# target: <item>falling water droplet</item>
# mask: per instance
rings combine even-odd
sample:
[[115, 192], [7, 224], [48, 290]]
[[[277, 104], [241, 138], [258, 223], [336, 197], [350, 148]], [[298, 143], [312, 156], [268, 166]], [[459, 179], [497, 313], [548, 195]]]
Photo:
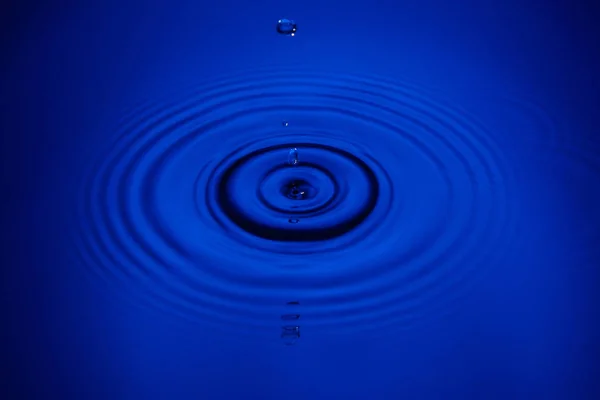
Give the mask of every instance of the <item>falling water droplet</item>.
[[284, 121], [283, 120], [282, 125], [285, 127], [289, 126], [289, 122], [288, 121]]
[[285, 19], [279, 19], [277, 25], [277, 32], [284, 35], [294, 36], [295, 33], [297, 29], [297, 25], [296, 24], [293, 20]]
[[288, 164], [293, 165], [297, 165], [299, 161], [298, 152], [297, 148], [293, 148], [289, 150], [288, 155]]

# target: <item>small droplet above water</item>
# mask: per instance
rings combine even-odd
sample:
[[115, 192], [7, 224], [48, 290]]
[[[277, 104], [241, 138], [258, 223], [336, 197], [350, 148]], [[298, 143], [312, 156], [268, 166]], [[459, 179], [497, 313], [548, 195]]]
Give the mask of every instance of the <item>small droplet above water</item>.
[[289, 150], [288, 155], [288, 164], [293, 165], [297, 165], [299, 161], [298, 151], [297, 148], [293, 148]]
[[284, 121], [283, 120], [282, 125], [285, 127], [289, 126], [289, 122], [288, 121]]
[[284, 35], [294, 36], [295, 33], [297, 29], [297, 25], [296, 24], [293, 20], [285, 19], [280, 19], [277, 24], [277, 32]]

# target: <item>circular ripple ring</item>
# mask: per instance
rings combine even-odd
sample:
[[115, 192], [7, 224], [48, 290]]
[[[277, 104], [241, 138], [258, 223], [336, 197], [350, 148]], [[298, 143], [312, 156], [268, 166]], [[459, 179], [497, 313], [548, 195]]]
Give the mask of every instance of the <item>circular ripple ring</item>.
[[[218, 177], [214, 185], [210, 180], [208, 187], [214, 187], [216, 192], [206, 202], [219, 204], [224, 213], [237, 225], [248, 232], [265, 239], [287, 241], [314, 241], [332, 239], [351, 231], [369, 216], [374, 209], [379, 192], [379, 187], [376, 176], [364, 162], [351, 154], [335, 148], [311, 143], [297, 143], [292, 145], [287, 144], [272, 147], [264, 147], [260, 150], [243, 156], [232, 163], [219, 166], [216, 170]], [[284, 188], [294, 181], [317, 182], [312, 187], [320, 189], [322, 193], [329, 193], [324, 202], [319, 206], [303, 210], [297, 201], [290, 201], [284, 209], [275, 210], [262, 206], [269, 203], [269, 198], [280, 199], [279, 190], [270, 189], [270, 196], [256, 198], [256, 189], [261, 187], [260, 181], [278, 172], [284, 174], [278, 188]], [[283, 162], [285, 154], [290, 147], [298, 148], [307, 161], [299, 166], [290, 167]], [[330, 190], [318, 180], [310, 177], [318, 171], [332, 181]], [[289, 219], [298, 219], [302, 222], [291, 229]], [[281, 166], [273, 171], [272, 167], [279, 164]]]
[[[451, 299], [458, 299], [483, 271], [501, 259], [500, 245], [514, 226], [506, 196], [508, 175], [498, 149], [481, 125], [465, 113], [435, 101], [420, 88], [372, 77], [326, 74], [294, 70], [262, 70], [220, 80], [177, 101], [145, 107], [130, 115], [113, 143], [99, 157], [82, 186], [76, 239], [83, 261], [117, 293], [192, 320], [227, 326], [272, 330], [282, 305], [290, 299], [301, 299], [304, 327], [353, 330], [406, 325], [450, 308]], [[291, 165], [286, 162], [289, 148], [298, 148], [299, 164]]]

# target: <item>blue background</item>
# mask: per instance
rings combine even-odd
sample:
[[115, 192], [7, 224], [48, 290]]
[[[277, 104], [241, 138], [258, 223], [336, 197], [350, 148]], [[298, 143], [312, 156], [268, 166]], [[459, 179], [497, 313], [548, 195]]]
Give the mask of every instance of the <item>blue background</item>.
[[[215, 399], [496, 399], [598, 399], [600, 358], [599, 294], [600, 238], [600, 141], [597, 136], [600, 105], [600, 39], [597, 7], [584, 2], [488, 1], [253, 1], [107, 1], [99, 2], [22, 2], [2, 5], [1, 119], [2, 145], [2, 306], [1, 353], [3, 398], [144, 399], [180, 398]], [[93, 234], [79, 227], [76, 214], [81, 184], [93, 163], [114, 140], [123, 120], [135, 121], [139, 103], [177, 96], [223, 76], [253, 77], [245, 72], [259, 68], [284, 69], [292, 81], [296, 71], [309, 70], [332, 77], [364, 74], [392, 82], [410, 82], [429, 90], [428, 97], [462, 108], [484, 125], [504, 161], [506, 199], [514, 226], [497, 244], [503, 260], [472, 268], [486, 270], [450, 308], [451, 292], [438, 292], [436, 318], [428, 308], [412, 307], [412, 316], [427, 322], [411, 324], [400, 315], [371, 323], [343, 322], [332, 302], [301, 310], [308, 324], [294, 347], [281, 344], [276, 311], [272, 331], [264, 323], [255, 331], [227, 315], [228, 324], [182, 316], [180, 312], [135, 300], [148, 289], [144, 280], [115, 284], [102, 278], [81, 258], [76, 238]], [[298, 21], [298, 33], [294, 38], [276, 35], [274, 23], [283, 16]], [[368, 269], [387, 260], [376, 251], [364, 254], [363, 275], [370, 278]], [[239, 314], [267, 309], [249, 300], [245, 307], [232, 301]], [[358, 295], [369, 290], [348, 292], [348, 305], [368, 300]], [[320, 307], [320, 318], [311, 324], [310, 315]], [[291, 97], [301, 85], [291, 83], [287, 91]], [[318, 273], [301, 278], [317, 283]], [[250, 258], [248, 271], [261, 267]], [[402, 158], [386, 167], [401, 168]], [[103, 268], [129, 268], [108, 263]], [[269, 283], [278, 288], [276, 276]]]

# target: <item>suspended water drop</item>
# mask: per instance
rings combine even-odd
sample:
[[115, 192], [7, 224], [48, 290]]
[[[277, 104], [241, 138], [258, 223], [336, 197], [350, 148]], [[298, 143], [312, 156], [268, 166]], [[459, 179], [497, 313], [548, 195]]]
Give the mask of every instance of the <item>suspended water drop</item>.
[[288, 121], [284, 121], [283, 120], [282, 125], [285, 127], [289, 126], [289, 122]]
[[277, 24], [277, 32], [284, 35], [294, 36], [295, 33], [297, 29], [297, 25], [296, 24], [293, 20], [285, 19], [280, 19]]
[[299, 162], [298, 152], [297, 148], [293, 148], [289, 150], [288, 155], [288, 164], [293, 165], [297, 165]]

